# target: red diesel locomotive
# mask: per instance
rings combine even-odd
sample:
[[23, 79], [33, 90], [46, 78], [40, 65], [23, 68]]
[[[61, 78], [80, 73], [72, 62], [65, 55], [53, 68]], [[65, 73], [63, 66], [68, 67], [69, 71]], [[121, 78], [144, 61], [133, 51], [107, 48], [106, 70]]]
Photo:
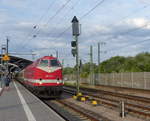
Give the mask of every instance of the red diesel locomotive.
[[61, 94], [63, 90], [63, 82], [62, 71], [62, 67], [59, 61], [55, 57], [51, 56], [45, 56], [41, 58], [32, 63], [32, 64], [28, 66], [23, 70], [21, 72], [19, 75], [19, 77], [23, 77], [24, 78], [18, 80], [22, 80], [23, 84], [28, 88], [35, 94], [40, 97], [59, 97]]

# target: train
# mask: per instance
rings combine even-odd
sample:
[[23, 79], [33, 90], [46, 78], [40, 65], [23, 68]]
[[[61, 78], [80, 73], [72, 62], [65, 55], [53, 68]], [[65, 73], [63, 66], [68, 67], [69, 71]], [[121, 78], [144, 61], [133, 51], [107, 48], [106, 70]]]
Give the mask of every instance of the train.
[[50, 56], [45, 56], [43, 57], [38, 59], [32, 63], [32, 64], [28, 66], [20, 72], [18, 73], [17, 80], [18, 80], [36, 95], [39, 97], [46, 98], [53, 98], [60, 97], [63, 91], [63, 84], [64, 86], [62, 71], [62, 67], [59, 61], [56, 57]]

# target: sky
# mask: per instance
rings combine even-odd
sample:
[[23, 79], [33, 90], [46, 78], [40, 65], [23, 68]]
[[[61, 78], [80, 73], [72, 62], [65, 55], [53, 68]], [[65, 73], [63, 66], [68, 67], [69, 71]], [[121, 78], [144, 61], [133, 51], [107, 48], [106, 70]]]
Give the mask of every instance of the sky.
[[34, 60], [43, 56], [49, 55], [53, 54], [55, 57], [58, 50], [59, 55], [59, 59], [61, 62], [64, 58], [64, 66], [75, 66], [75, 59], [71, 53], [71, 43], [74, 39], [72, 35], [71, 20], [75, 15], [78, 19], [81, 26], [81, 33], [78, 38], [79, 42], [79, 56], [83, 63], [90, 62], [90, 46], [93, 46], [93, 53], [94, 63], [98, 63], [97, 50], [97, 44], [100, 43], [101, 54], [101, 62], [114, 56], [134, 56], [139, 53], [144, 52], [149, 52], [150, 50], [149, 46], [150, 42], [150, 0], [0, 0], [0, 46], [6, 45], [6, 37], [10, 38], [9, 39], [9, 53], [26, 54], [30, 55], [14, 55], [24, 58], [32, 60], [33, 58], [30, 54], [35, 53]]

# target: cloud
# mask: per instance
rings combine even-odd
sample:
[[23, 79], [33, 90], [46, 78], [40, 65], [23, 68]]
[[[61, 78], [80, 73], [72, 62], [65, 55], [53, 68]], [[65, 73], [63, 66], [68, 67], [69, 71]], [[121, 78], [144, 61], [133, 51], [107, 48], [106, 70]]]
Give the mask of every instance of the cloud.
[[10, 0], [12, 1], [8, 0], [1, 0], [1, 2], [0, 0], [1, 4], [12, 7], [19, 8], [25, 7], [26, 4], [28, 0]]
[[148, 0], [137, 0], [140, 2], [144, 4], [146, 4], [150, 3], [150, 1]]
[[89, 29], [84, 30], [81, 36], [82, 36], [80, 41], [80, 47], [82, 55], [80, 56], [83, 56], [89, 52], [90, 45], [94, 45], [92, 46], [95, 47], [94, 51], [95, 55], [94, 58], [95, 62], [97, 59], [96, 55], [97, 51], [97, 43], [101, 41], [106, 42], [106, 45], [103, 47], [101, 47], [102, 51], [107, 51], [107, 54], [101, 54], [102, 56], [102, 60], [107, 59], [113, 56], [119, 55], [124, 56], [132, 56], [138, 53], [144, 51], [142, 50], [148, 48], [148, 47], [144, 45], [148, 43], [144, 42], [139, 42], [141, 41], [150, 38], [149, 32], [150, 34], [150, 29], [146, 27], [141, 27], [144, 25], [149, 23], [149, 20], [148, 20], [144, 18], [134, 18], [132, 19], [128, 19], [126, 22], [122, 23], [118, 23], [120, 24], [113, 26], [115, 25], [110, 26], [104, 25], [98, 25], [86, 27]]
[[44, 49], [55, 48], [63, 48], [68, 46], [63, 42], [56, 42], [47, 40], [43, 40], [40, 42], [39, 40], [36, 44], [35, 42], [35, 47], [40, 48], [38, 49], [42, 48], [40, 49], [46, 48]]
[[[48, 1], [32, 0], [10, 0], [1, 0], [0, 3], [2, 7], [0, 9], [0, 35], [4, 43], [7, 35], [10, 37], [10, 51], [23, 52], [31, 52], [31, 50], [38, 53], [39, 56], [48, 55], [51, 51], [54, 55], [56, 50], [58, 50], [60, 54], [60, 58], [66, 58], [68, 59], [66, 63], [71, 63], [75, 60], [71, 54], [71, 46], [70, 42], [73, 40], [72, 33], [72, 27], [68, 28], [71, 24], [71, 20], [74, 14], [79, 17], [79, 18], [91, 8], [95, 3], [89, 0], [86, 2], [80, 2], [80, 4], [74, 6], [76, 9], [69, 10], [76, 1], [72, 1], [52, 20], [50, 20], [48, 24], [45, 24], [47, 21], [67, 0], [60, 0], [56, 2], [50, 10], [45, 13], [46, 17], [42, 19], [42, 21], [38, 21], [40, 17], [44, 12], [49, 5], [53, 3], [52, 1]], [[102, 60], [103, 60], [116, 55], [124, 55], [126, 56], [131, 54], [132, 55], [138, 52], [143, 51], [143, 45], [147, 49], [146, 43], [134, 45], [132, 44], [150, 37], [150, 28], [149, 19], [147, 19], [142, 15], [131, 17], [127, 19], [120, 23], [119, 19], [125, 15], [127, 16], [129, 12], [137, 10], [143, 6], [139, 2], [140, 0], [133, 5], [136, 1], [129, 2], [131, 1], [116, 1], [112, 3], [107, 2], [99, 9], [95, 10], [90, 14], [80, 21], [82, 25], [82, 32], [79, 38], [80, 59], [81, 58], [89, 57], [88, 53], [90, 49], [90, 45], [93, 45], [94, 57], [95, 63], [97, 60], [97, 42], [103, 41], [107, 43], [106, 45], [101, 47], [102, 51], [108, 51], [107, 54], [102, 54]], [[33, 29], [33, 26], [37, 24], [38, 25], [36, 29]], [[133, 45], [134, 46], [129, 46], [123, 49], [122, 48], [127, 45]], [[112, 52], [111, 50], [115, 49], [118, 48], [118, 50]], [[34, 34], [36, 37], [32, 38]], [[124, 11], [128, 13], [123, 13]]]
[[126, 20], [126, 23], [133, 26], [138, 27], [145, 28], [148, 27], [144, 25], [149, 25], [150, 23], [150, 21], [144, 18], [132, 18], [134, 19], [130, 19]]
[[0, 19], [1, 17], [0, 21], [0, 25], [1, 25], [8, 22], [9, 19], [10, 21], [10, 17], [7, 15], [8, 11], [7, 9], [1, 8], [0, 9]]
[[[44, 53], [47, 54], [53, 49], [58, 50], [62, 53], [68, 53], [71, 57], [71, 48], [70, 43], [73, 39], [71, 34], [71, 30], [67, 31], [64, 35], [59, 38], [57, 38], [59, 33], [61, 33], [64, 29], [64, 27], [60, 25], [61, 26], [51, 25], [46, 27], [40, 26], [40, 34], [35, 38], [32, 38], [33, 34], [37, 32], [39, 29], [35, 30], [33, 28], [34, 23], [30, 22], [22, 21], [22, 22], [4, 25], [5, 27], [5, 32], [6, 30], [11, 39], [11, 43], [14, 50], [18, 51], [20, 50], [25, 51], [29, 51], [34, 50], [32, 51], [38, 52], [39, 55], [44, 55]], [[83, 56], [82, 54], [89, 53], [89, 49], [90, 45], [93, 45], [97, 47], [96, 43], [100, 41], [104, 41], [107, 43], [105, 49], [109, 51], [109, 49], [117, 48], [121, 48], [123, 46], [131, 44], [142, 39], [150, 37], [148, 32], [150, 31], [146, 28], [142, 28], [143, 32], [139, 31], [128, 33], [126, 33], [127, 30], [132, 28], [133, 30], [133, 26], [137, 27], [146, 23], [147, 21], [143, 19], [139, 19], [137, 18], [130, 20], [125, 24], [120, 24], [116, 26], [105, 26], [97, 25], [86, 27], [89, 29], [84, 30], [80, 37], [79, 38], [79, 46], [81, 54], [81, 56]], [[112, 56], [116, 55], [120, 51], [120, 55], [125, 55], [127, 54], [123, 52], [122, 53], [119, 49], [108, 55]], [[136, 47], [132, 47], [133, 53], [140, 52], [137, 50], [141, 50], [141, 48], [140, 47], [136, 45]], [[128, 50], [126, 47], [124, 50]], [[55, 51], [51, 51], [54, 53], [55, 55]], [[35, 31], [33, 33], [32, 30], [34, 30]], [[65, 57], [69, 56], [67, 55], [68, 56], [63, 56]], [[97, 53], [97, 51], [94, 52]], [[122, 34], [125, 33], [127, 34]]]

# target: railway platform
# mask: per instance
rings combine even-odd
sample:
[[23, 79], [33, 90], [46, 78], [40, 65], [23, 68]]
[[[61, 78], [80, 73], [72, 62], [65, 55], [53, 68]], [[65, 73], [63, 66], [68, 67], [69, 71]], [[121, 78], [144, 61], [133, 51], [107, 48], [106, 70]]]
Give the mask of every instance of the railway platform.
[[36, 97], [32, 94], [19, 83], [15, 81], [11, 83], [10, 84], [10, 90], [6, 91], [4, 89], [4, 91], [0, 97], [0, 121], [64, 121], [64, 119], [57, 114], [45, 104], [42, 102]]

